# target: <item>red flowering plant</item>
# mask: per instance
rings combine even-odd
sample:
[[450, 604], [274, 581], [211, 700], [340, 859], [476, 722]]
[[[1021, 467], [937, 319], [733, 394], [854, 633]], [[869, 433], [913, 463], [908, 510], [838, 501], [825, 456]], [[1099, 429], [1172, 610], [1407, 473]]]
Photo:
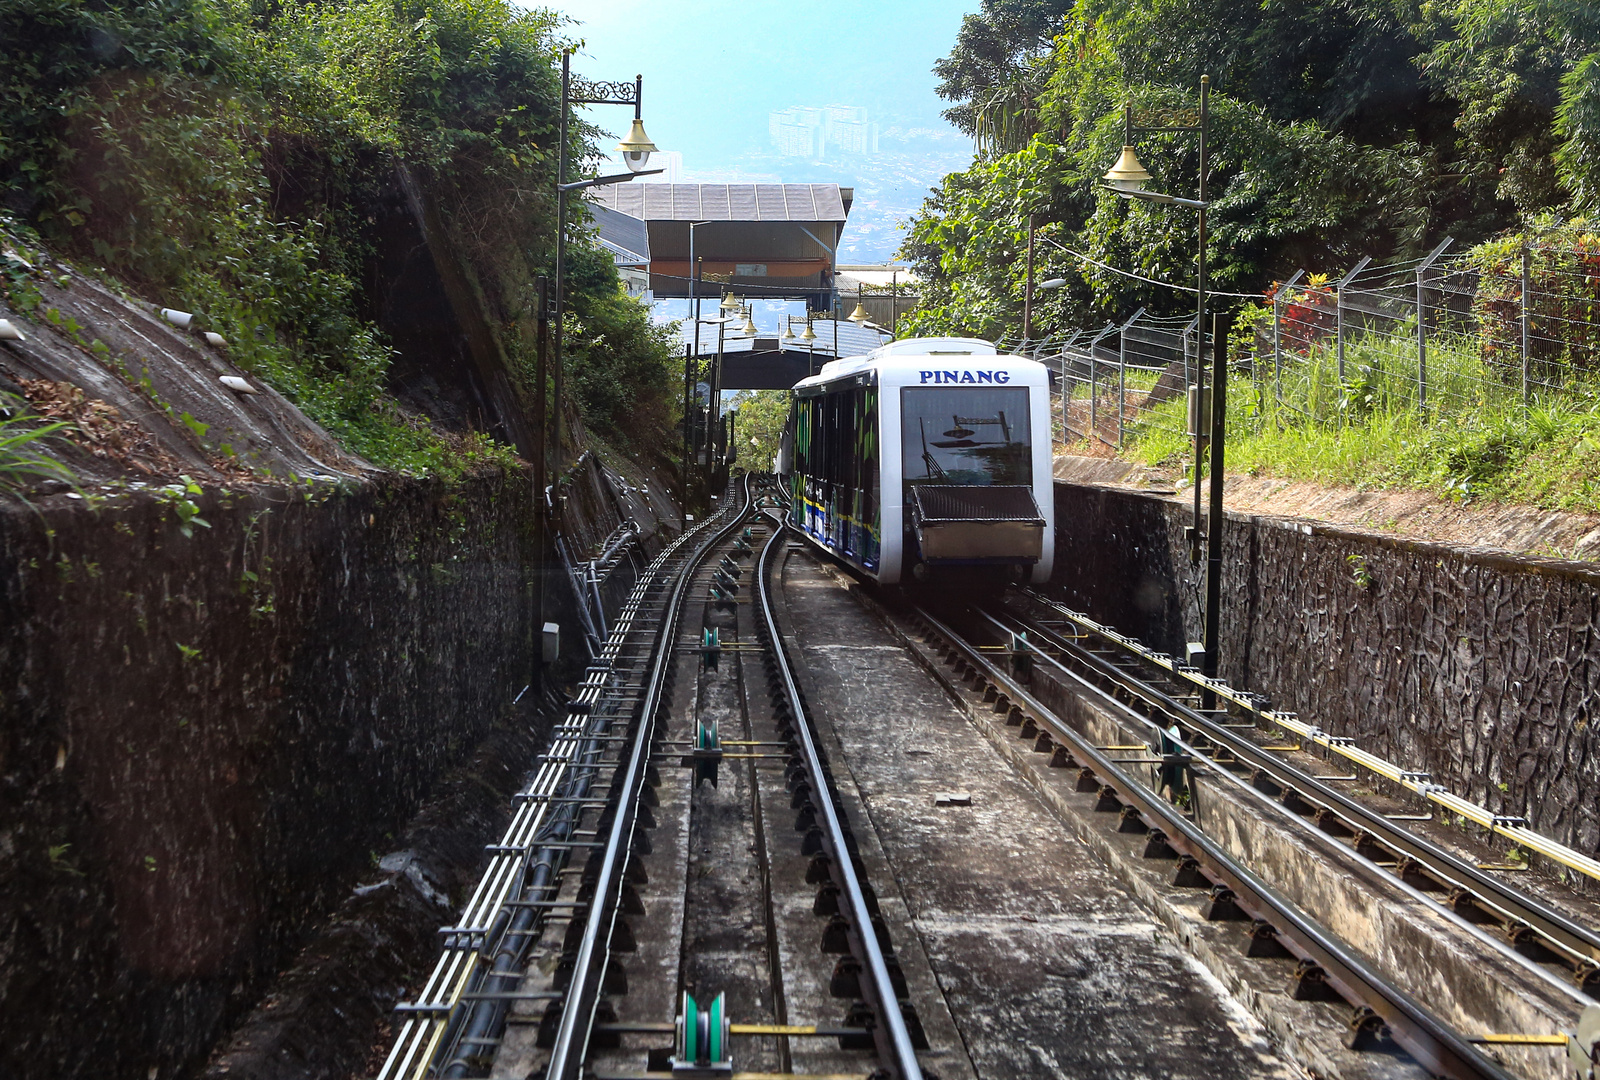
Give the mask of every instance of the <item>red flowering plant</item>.
[[1313, 274], [1308, 277], [1303, 286], [1284, 290], [1281, 284], [1275, 284], [1266, 294], [1267, 303], [1279, 303], [1279, 344], [1284, 349], [1308, 356], [1313, 346], [1336, 334], [1336, 293], [1328, 286], [1329, 274]]
[[1520, 380], [1523, 336], [1523, 263], [1527, 252], [1528, 335], [1530, 375], [1546, 385], [1563, 385], [1576, 376], [1595, 374], [1600, 368], [1600, 236], [1580, 222], [1564, 225], [1548, 225], [1496, 238], [1473, 249], [1468, 262], [1480, 275], [1471, 310], [1477, 321], [1477, 333], [1486, 364], [1506, 380]]

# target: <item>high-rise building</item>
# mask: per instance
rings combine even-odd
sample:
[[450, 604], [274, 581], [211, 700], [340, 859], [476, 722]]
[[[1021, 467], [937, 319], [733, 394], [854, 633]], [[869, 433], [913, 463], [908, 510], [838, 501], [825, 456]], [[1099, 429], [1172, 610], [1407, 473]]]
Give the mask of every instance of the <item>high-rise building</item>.
[[876, 154], [878, 148], [878, 124], [868, 121], [866, 108], [831, 104], [824, 109], [826, 139], [829, 146], [843, 153], [866, 155]]
[[769, 133], [773, 145], [782, 156], [811, 158], [823, 156], [824, 145], [821, 111], [802, 107], [793, 107], [769, 114]]
[[831, 105], [821, 108], [796, 106], [769, 114], [769, 134], [773, 145], [782, 156], [826, 159], [833, 153], [872, 155], [878, 152], [878, 125], [868, 120], [866, 108], [844, 105]]

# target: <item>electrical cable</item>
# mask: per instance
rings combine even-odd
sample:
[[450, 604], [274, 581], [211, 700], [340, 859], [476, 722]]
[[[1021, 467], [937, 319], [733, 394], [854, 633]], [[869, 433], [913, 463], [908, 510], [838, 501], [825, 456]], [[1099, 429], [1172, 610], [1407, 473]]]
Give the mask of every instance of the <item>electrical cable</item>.
[[[1046, 235], [1043, 239], [1064, 251], [1090, 264], [1128, 278], [1174, 290], [1197, 293], [1198, 288], [1173, 284], [1146, 277], [1114, 267], [1069, 248]], [[1263, 294], [1258, 293], [1244, 294], [1208, 289], [1206, 295], [1211, 296], [1257, 300], [1264, 299]]]

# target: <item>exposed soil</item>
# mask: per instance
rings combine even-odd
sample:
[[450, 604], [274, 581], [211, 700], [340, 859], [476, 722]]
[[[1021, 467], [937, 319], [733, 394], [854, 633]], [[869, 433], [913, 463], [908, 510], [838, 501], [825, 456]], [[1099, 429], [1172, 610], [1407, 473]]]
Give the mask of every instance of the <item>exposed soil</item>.
[[[1579, 561], [1600, 561], [1600, 516], [1508, 504], [1453, 502], [1430, 492], [1408, 489], [1363, 489], [1273, 478], [1229, 474], [1224, 485], [1225, 506], [1231, 511], [1303, 518], [1395, 536]], [[1068, 482], [1098, 484], [1159, 493], [1174, 492], [1170, 497], [1187, 501], [1193, 492], [1177, 488], [1170, 470], [1148, 468], [1110, 457], [1104, 456], [1057, 455], [1054, 477]]]

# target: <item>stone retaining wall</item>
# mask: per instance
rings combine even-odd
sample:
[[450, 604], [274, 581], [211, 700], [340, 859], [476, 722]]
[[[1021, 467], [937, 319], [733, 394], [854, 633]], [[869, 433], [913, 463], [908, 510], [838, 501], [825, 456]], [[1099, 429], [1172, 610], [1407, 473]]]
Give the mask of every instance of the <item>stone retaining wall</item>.
[[[411, 815], [451, 768], [469, 759], [498, 724], [529, 723], [537, 689], [535, 604], [539, 575], [529, 477], [517, 472], [449, 484], [384, 475], [358, 484], [207, 490], [189, 537], [172, 502], [143, 493], [116, 496], [92, 510], [66, 496], [0, 508], [0, 1076], [152, 1078], [189, 1075], [381, 855], [393, 851]], [[638, 498], [616, 499], [591, 458], [572, 480], [583, 501], [562, 514], [603, 538], [627, 511], [648, 530], [658, 523]], [[546, 680], [557, 687], [573, 680], [587, 660], [559, 562], [546, 575], [546, 617], [563, 625], [562, 664]]]
[[[1600, 570], [1593, 565], [1443, 545], [1283, 518], [1229, 514], [1226, 528], [1220, 674], [1231, 683], [1271, 696], [1273, 703], [1408, 768], [1427, 771], [1453, 791], [1502, 813], [1526, 816], [1533, 828], [1589, 854], [1600, 851], [1600, 734], [1591, 723], [1600, 693]], [[1158, 648], [1181, 655], [1185, 642], [1201, 639], [1198, 606], [1204, 569], [1190, 569], [1184, 532], [1192, 511], [1181, 501], [1114, 488], [1057, 482], [1056, 590], [1065, 602]]]

